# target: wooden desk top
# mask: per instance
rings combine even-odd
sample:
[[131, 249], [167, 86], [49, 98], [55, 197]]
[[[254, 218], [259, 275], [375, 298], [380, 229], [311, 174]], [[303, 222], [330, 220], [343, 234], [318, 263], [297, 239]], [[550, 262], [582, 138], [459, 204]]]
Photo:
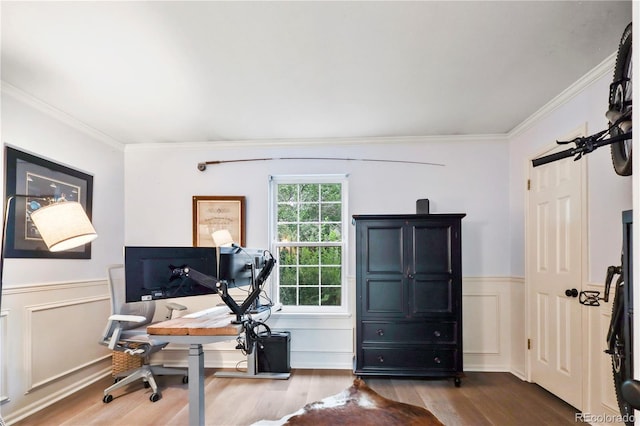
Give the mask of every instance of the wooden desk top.
[[235, 336], [241, 333], [242, 329], [242, 325], [238, 324], [232, 324], [231, 321], [235, 319], [235, 315], [215, 313], [192, 318], [181, 317], [153, 324], [147, 328], [147, 332], [152, 335], [182, 335], [205, 336]]

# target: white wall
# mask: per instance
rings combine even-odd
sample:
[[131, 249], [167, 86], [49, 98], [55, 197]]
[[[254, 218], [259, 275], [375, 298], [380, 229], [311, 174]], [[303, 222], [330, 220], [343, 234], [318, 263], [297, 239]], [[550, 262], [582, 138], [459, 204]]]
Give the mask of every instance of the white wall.
[[[3, 281], [3, 294], [0, 312], [0, 411], [6, 422], [14, 421], [73, 392], [108, 373], [110, 369], [109, 351], [98, 345], [109, 311], [109, 298], [106, 282], [106, 265], [120, 260], [124, 236], [123, 202], [124, 180], [124, 150], [115, 143], [106, 143], [107, 138], [90, 131], [74, 120], [12, 88], [2, 84], [2, 142], [16, 148], [93, 175], [94, 183], [92, 219], [99, 236], [92, 244], [92, 258], [87, 260], [41, 259], [6, 259]], [[1, 162], [0, 182], [4, 182], [4, 161]]]
[[[127, 146], [125, 159], [126, 189], [125, 194], [126, 244], [190, 245], [192, 236], [191, 199], [192, 195], [244, 195], [247, 201], [247, 246], [267, 246], [267, 192], [269, 175], [284, 174], [349, 173], [349, 214], [386, 213], [414, 213], [416, 199], [430, 198], [432, 213], [464, 212], [468, 215], [463, 221], [463, 274], [468, 275], [509, 275], [508, 228], [503, 225], [508, 222], [507, 199], [507, 152], [505, 138], [489, 138], [392, 139], [348, 142], [341, 143], [329, 140], [297, 147], [285, 141], [263, 142], [259, 148], [256, 144], [237, 142], [237, 148], [213, 144]], [[442, 163], [444, 167], [437, 166], [349, 161], [283, 160], [211, 165], [203, 172], [197, 170], [197, 164], [204, 161], [275, 157], [332, 157], [400, 160]], [[355, 269], [352, 246], [348, 273], [353, 274]]]
[[[276, 141], [255, 143], [213, 144], [127, 146], [125, 158], [126, 189], [125, 193], [126, 243], [132, 245], [192, 245], [191, 197], [195, 195], [233, 195], [246, 197], [246, 223], [247, 246], [268, 248], [267, 195], [269, 176], [278, 174], [349, 173], [349, 214], [396, 213], [415, 213], [416, 199], [430, 198], [432, 213], [466, 213], [463, 223], [463, 275], [467, 277], [486, 276], [506, 277], [509, 273], [508, 221], [507, 144], [505, 137], [451, 138], [376, 139], [353, 141]], [[271, 326], [292, 331], [292, 367], [351, 369], [353, 352], [353, 309], [347, 316], [276, 314], [270, 322]], [[196, 168], [199, 162], [267, 157], [330, 157], [399, 160], [440, 163], [445, 166], [349, 161], [299, 160], [281, 160], [211, 165], [203, 173]], [[355, 266], [354, 228], [350, 227], [348, 263], [349, 303], [353, 301]], [[194, 310], [203, 307], [203, 301], [183, 299], [179, 301]], [[230, 350], [222, 365], [234, 365], [239, 357]], [[209, 355], [208, 366], [221, 365], [219, 359]], [[215, 296], [205, 303], [217, 303]], [[476, 330], [470, 329], [468, 335], [474, 337]], [[502, 353], [502, 369], [507, 362]], [[482, 351], [484, 346], [479, 342], [476, 346]], [[497, 329], [492, 321], [492, 333]], [[469, 323], [477, 327], [482, 323]]]

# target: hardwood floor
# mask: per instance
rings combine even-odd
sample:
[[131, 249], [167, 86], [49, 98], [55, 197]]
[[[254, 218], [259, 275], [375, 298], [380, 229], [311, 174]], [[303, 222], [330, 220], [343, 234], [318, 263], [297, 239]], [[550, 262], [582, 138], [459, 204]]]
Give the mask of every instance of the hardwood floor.
[[[485, 373], [471, 372], [463, 379], [461, 388], [455, 388], [452, 380], [428, 380], [385, 378], [363, 378], [373, 390], [385, 397], [430, 409], [445, 425], [575, 425], [577, 410], [536, 385], [525, 382], [508, 373]], [[205, 386], [206, 425], [248, 425], [262, 419], [275, 420], [297, 410], [306, 404], [337, 393], [350, 386], [355, 376], [348, 370], [293, 370], [290, 380], [215, 378], [212, 370], [207, 370]], [[187, 385], [182, 384], [180, 377], [159, 377], [158, 382], [162, 390], [162, 399], [155, 403], [149, 401], [150, 390], [138, 383], [114, 394], [114, 400], [107, 405], [102, 402], [102, 391], [113, 382], [107, 378], [15, 424], [15, 426], [58, 425], [137, 425], [188, 425]]]

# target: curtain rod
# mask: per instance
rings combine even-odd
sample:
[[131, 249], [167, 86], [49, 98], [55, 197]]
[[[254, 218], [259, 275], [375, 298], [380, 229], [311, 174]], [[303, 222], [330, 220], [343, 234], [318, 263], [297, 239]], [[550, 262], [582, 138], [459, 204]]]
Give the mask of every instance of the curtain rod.
[[270, 157], [266, 158], [254, 158], [248, 159], [226, 160], [209, 161], [198, 163], [197, 168], [201, 171], [205, 171], [208, 165], [214, 165], [230, 163], [245, 162], [267, 161], [278, 160], [318, 160], [341, 161], [351, 161], [376, 162], [410, 164], [434, 166], [445, 166], [445, 164], [438, 163], [400, 160], [372, 159], [350, 158], [328, 157]]

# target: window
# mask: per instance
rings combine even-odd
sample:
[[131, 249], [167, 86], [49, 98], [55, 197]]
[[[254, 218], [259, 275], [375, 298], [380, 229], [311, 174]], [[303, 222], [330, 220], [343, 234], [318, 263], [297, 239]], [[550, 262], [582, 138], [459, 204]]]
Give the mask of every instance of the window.
[[271, 232], [272, 250], [277, 260], [275, 278], [275, 288], [278, 301], [286, 306], [296, 306], [302, 309], [321, 308], [328, 310], [345, 307], [345, 285], [346, 245], [348, 228], [345, 220], [347, 209], [347, 175], [314, 175], [312, 176], [272, 176], [270, 184], [271, 224]]

